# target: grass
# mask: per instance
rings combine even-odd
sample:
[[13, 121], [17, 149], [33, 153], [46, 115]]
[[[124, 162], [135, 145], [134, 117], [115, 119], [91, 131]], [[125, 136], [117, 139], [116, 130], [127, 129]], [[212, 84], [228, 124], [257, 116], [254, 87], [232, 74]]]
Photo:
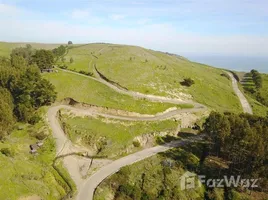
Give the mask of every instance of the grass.
[[12, 43], [4, 42], [0, 42], [0, 56], [2, 56], [9, 57], [10, 53], [11, 53], [12, 49], [19, 47], [24, 47], [27, 45], [25, 44], [30, 44], [33, 48], [38, 49], [53, 49], [61, 45], [59, 44], [49, 44], [33, 43]]
[[[256, 88], [251, 76], [249, 73], [244, 73], [244, 76], [242, 80], [241, 78], [242, 82], [240, 88], [241, 91], [244, 91], [244, 93], [248, 100], [252, 108], [254, 114], [256, 115], [263, 116], [267, 116], [268, 112], [268, 107], [264, 105], [256, 100], [256, 96], [250, 93], [250, 89], [252, 89], [256, 90]], [[262, 74], [263, 85], [260, 89], [259, 91], [262, 97], [263, 97], [266, 99], [268, 99], [268, 75], [266, 74]]]
[[109, 87], [91, 79], [59, 70], [59, 73], [50, 73], [44, 74], [44, 78], [50, 81], [56, 88], [58, 95], [58, 101], [60, 101], [67, 97], [70, 97], [80, 102], [81, 102], [118, 109], [124, 110], [141, 113], [151, 114], [155, 114], [159, 112], [162, 112], [171, 107], [180, 107], [184, 108], [189, 106], [188, 104], [176, 105], [165, 103], [156, 102], [152, 102], [145, 100], [139, 99], [135, 99], [127, 95], [120, 94], [109, 88]]
[[[60, 199], [65, 196], [68, 190], [68, 186], [57, 172], [52, 166], [55, 156], [55, 143], [46, 126], [43, 120], [36, 125], [18, 124], [16, 129], [7, 137], [5, 141], [0, 142], [0, 149], [8, 148], [12, 155], [8, 156], [0, 153], [0, 169], [1, 173], [0, 180], [0, 199], [5, 199], [16, 200], [21, 197], [25, 197], [35, 195], [48, 200]], [[38, 150], [38, 155], [33, 155], [28, 152], [30, 151], [29, 144], [35, 144], [37, 140], [36, 135], [41, 132], [49, 135], [45, 140], [43, 147]], [[66, 175], [68, 179], [72, 182], [67, 173], [63, 171]], [[60, 164], [56, 165], [60, 167]]]
[[261, 95], [266, 99], [268, 99], [268, 74], [262, 74], [263, 85], [261, 89], [260, 90]]
[[[242, 108], [237, 97], [234, 93], [231, 85], [231, 81], [227, 78], [222, 76], [223, 70], [192, 62], [188, 60], [180, 57], [146, 49], [134, 46], [103, 44], [89, 44], [73, 49], [71, 49], [67, 55], [68, 58], [77, 56], [77, 64], [70, 65], [68, 69], [83, 70], [93, 72], [93, 65], [96, 64], [97, 68], [109, 79], [119, 83], [121, 85], [126, 87], [130, 90], [151, 94], [183, 98], [192, 96], [194, 100], [203, 104], [207, 105], [213, 109], [220, 111], [228, 111], [241, 112]], [[190, 87], [185, 87], [180, 84], [184, 78], [192, 78], [196, 83]], [[94, 57], [91, 54], [93, 52]]]
[[153, 141], [149, 141], [149, 145], [154, 145], [154, 136], [151, 135], [154, 133], [165, 132], [174, 133], [179, 123], [172, 120], [167, 120], [155, 122], [133, 122], [118, 120], [106, 119], [101, 117], [97, 118], [89, 117], [76, 117], [71, 115], [63, 114], [61, 120], [70, 139], [75, 143], [81, 144], [90, 148], [95, 151], [99, 151], [97, 155], [112, 157], [110, 158], [119, 157], [127, 154], [141, 149], [140, 143], [138, 144], [134, 142], [134, 138], [148, 133], [152, 137], [147, 137], [145, 138]]

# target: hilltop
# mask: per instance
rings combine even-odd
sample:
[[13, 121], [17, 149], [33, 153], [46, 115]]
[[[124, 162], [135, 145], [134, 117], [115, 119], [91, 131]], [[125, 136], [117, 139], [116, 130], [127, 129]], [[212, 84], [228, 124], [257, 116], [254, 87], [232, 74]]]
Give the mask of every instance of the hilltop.
[[[230, 79], [224, 71], [213, 67], [189, 61], [185, 58], [174, 54], [164, 53], [157, 51], [149, 50], [141, 47], [124, 45], [106, 44], [95, 43], [95, 44], [76, 45], [69, 47], [63, 59], [57, 63], [63, 66], [69, 70], [91, 75], [92, 76], [98, 76], [96, 69], [109, 80], [116, 83], [121, 86], [130, 90], [146, 94], [163, 96], [185, 100], [193, 100], [206, 105], [212, 109], [223, 111], [228, 111], [239, 112], [242, 110], [237, 97], [234, 93], [232, 88]], [[46, 74], [45, 77], [57, 85], [65, 84], [61, 80], [56, 78], [53, 74]], [[195, 83], [190, 87], [186, 87], [181, 83], [188, 78], [192, 79]], [[60, 72], [67, 76], [74, 77], [70, 74], [68, 75], [64, 72]], [[85, 78], [80, 77], [81, 81]]]

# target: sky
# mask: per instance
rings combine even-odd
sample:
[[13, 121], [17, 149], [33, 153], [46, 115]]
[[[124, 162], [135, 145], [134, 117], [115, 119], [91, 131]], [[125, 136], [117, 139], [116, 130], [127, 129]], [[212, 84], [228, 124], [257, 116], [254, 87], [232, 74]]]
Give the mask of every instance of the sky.
[[142, 46], [147, 48], [175, 53], [182, 55], [198, 55], [249, 56], [262, 57], [267, 56], [268, 48], [268, 0], [129, 0], [35, 0], [0, 0], [0, 41], [21, 42], [67, 43], [70, 39], [74, 43], [85, 43], [102, 42]]

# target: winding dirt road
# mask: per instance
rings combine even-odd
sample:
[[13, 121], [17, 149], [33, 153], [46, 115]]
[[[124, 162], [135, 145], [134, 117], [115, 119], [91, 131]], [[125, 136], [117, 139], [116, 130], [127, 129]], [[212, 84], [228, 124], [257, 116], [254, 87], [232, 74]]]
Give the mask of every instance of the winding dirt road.
[[[61, 69], [60, 70], [95, 80], [108, 86], [117, 92], [129, 95], [135, 98], [141, 98], [153, 101], [177, 104], [181, 104], [190, 103], [194, 105], [194, 108], [188, 109], [179, 109], [157, 114], [153, 116], [142, 116], [114, 115], [101, 112], [94, 110], [78, 108], [66, 105], [60, 105], [49, 108], [47, 115], [48, 115], [48, 121], [53, 133], [54, 137], [56, 140], [57, 156], [64, 155], [75, 152], [81, 152], [86, 151], [80, 147], [74, 146], [65, 134], [60, 125], [57, 118], [57, 113], [62, 108], [79, 112], [85, 115], [96, 116], [96, 115], [108, 118], [136, 121], [152, 121], [168, 119], [184, 113], [193, 113], [207, 110], [207, 107], [201, 104], [191, 101], [184, 101], [180, 99], [174, 99], [170, 98], [144, 94], [132, 91], [124, 90], [100, 78], [102, 77], [96, 78], [70, 71]], [[118, 171], [124, 166], [129, 165], [154, 155], [160, 152], [166, 151], [174, 147], [185, 145], [190, 142], [195, 142], [202, 139], [202, 137], [196, 137], [184, 140], [176, 141], [160, 146], [155, 146], [127, 156], [117, 160], [101, 168], [87, 179], [82, 179], [77, 163], [77, 158], [74, 156], [63, 157], [64, 164], [77, 186], [78, 192], [77, 200], [92, 200], [93, 198], [94, 192], [97, 187], [104, 179]], [[235, 92], [239, 98], [245, 112], [252, 113], [252, 111], [244, 96], [238, 88], [237, 83], [232, 74], [228, 73], [232, 80], [233, 87]]]
[[253, 113], [252, 109], [249, 103], [244, 95], [240, 90], [238, 86], [237, 80], [234, 77], [230, 72], [227, 72], [230, 77], [232, 81], [232, 85], [235, 93], [238, 97], [242, 106], [244, 113], [254, 114]]

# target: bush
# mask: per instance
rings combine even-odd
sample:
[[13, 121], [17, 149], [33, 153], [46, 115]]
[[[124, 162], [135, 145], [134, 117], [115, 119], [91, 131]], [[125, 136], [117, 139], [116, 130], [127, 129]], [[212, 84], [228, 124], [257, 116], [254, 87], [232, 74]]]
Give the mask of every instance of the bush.
[[38, 114], [35, 114], [29, 119], [28, 123], [32, 125], [34, 125], [38, 123], [41, 119], [41, 118]]
[[80, 70], [79, 73], [82, 74], [89, 76], [93, 76], [93, 73], [84, 71], [82, 70]]
[[8, 157], [13, 157], [14, 156], [14, 152], [9, 149], [10, 148], [4, 148], [0, 150], [0, 152], [4, 155]]
[[191, 78], [188, 78], [184, 79], [184, 81], [180, 82], [181, 85], [189, 87], [193, 85], [194, 84], [195, 84], [194, 80], [191, 79]]
[[62, 65], [58, 67], [62, 69], [67, 69], [68, 66], [66, 65]]
[[120, 193], [122, 193], [128, 196], [132, 196], [132, 195], [134, 191], [134, 186], [127, 184], [125, 185], [120, 185], [118, 191]]
[[74, 60], [71, 56], [70, 61], [71, 64], [72, 62], [73, 64]]
[[46, 138], [46, 134], [43, 132], [35, 132], [32, 134], [30, 135], [32, 136], [39, 140], [44, 140]]
[[230, 78], [227, 74], [223, 73], [222, 72], [221, 76], [226, 77], [229, 81], [230, 79]]
[[134, 148], [135, 147], [140, 147], [141, 145], [139, 141], [133, 141]]

